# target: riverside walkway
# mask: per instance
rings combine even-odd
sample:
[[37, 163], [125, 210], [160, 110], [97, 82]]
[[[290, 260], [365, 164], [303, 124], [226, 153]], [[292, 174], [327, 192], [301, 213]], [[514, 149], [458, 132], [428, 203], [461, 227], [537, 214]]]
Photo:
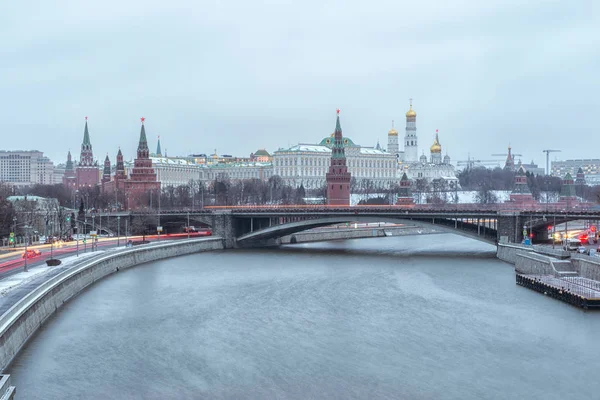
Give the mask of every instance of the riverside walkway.
[[528, 275], [516, 274], [516, 281], [517, 284], [545, 294], [549, 296], [586, 309], [591, 308], [600, 308], [600, 282], [586, 278], [577, 276], [563, 277], [558, 277], [551, 275]]

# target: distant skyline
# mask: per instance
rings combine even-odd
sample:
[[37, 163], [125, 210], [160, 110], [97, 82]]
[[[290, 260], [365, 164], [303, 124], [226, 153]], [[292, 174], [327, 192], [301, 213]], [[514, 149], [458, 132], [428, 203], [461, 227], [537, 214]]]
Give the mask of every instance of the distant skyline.
[[140, 131], [140, 117], [146, 117], [146, 131], [152, 152], [160, 134], [162, 149], [172, 156], [214, 152], [245, 156], [263, 147], [270, 152], [299, 143], [317, 143], [335, 129], [335, 108], [340, 108], [343, 133], [362, 146], [386, 145], [392, 119], [402, 138], [410, 97], [417, 114], [418, 152], [428, 154], [437, 128], [444, 155], [448, 153], [454, 162], [472, 157], [491, 161], [493, 153], [505, 153], [509, 144], [525, 163], [546, 164], [543, 149], [559, 149], [550, 159], [600, 158], [596, 144], [596, 117], [600, 104], [597, 94], [600, 82], [600, 3], [593, 1], [543, 1], [489, 0], [484, 2], [427, 0], [418, 2], [396, 1], [303, 1], [220, 2], [109, 0], [98, 2], [8, 2], [0, 16], [0, 127], [3, 150], [41, 150], [57, 164], [66, 161], [68, 149], [78, 160], [86, 115], [95, 157], [101, 165], [107, 152], [113, 164], [120, 146], [126, 159], [134, 158]]

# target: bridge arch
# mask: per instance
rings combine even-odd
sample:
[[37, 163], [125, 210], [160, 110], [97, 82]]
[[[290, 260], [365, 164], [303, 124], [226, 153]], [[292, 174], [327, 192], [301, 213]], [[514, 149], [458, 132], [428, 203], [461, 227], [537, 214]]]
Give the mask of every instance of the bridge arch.
[[282, 237], [316, 228], [345, 223], [374, 223], [378, 222], [395, 223], [427, 228], [434, 227], [446, 233], [451, 233], [492, 244], [496, 244], [497, 240], [497, 230], [481, 225], [463, 223], [454, 219], [446, 219], [442, 218], [428, 219], [401, 218], [390, 216], [371, 216], [350, 215], [346, 216], [331, 216], [284, 223], [240, 235], [236, 239], [236, 245], [240, 247], [251, 247], [274, 244]]

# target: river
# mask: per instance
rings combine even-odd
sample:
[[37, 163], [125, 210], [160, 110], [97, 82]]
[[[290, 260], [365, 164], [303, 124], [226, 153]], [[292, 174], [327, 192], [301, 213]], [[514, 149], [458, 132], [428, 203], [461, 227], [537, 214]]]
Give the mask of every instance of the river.
[[513, 267], [494, 258], [495, 247], [455, 235], [445, 234], [338, 241], [286, 246], [277, 249], [217, 251], [164, 260], [118, 272], [96, 284], [66, 304], [38, 331], [9, 368], [19, 399], [197, 399], [201, 398], [222, 399], [499, 399], [518, 398], [537, 399], [600, 398], [600, 384], [596, 372], [599, 352], [600, 313], [586, 312], [515, 285]]

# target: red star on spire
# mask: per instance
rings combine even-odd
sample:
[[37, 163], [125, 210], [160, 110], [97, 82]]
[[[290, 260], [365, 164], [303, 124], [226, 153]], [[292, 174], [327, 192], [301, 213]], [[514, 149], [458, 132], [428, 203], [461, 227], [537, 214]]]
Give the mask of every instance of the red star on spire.
[[438, 133], [438, 129], [436, 129], [436, 133]]
[[145, 119], [145, 117], [141, 117], [141, 119], [142, 125], [144, 123]]
[[340, 109], [339, 108], [337, 109], [336, 110], [337, 115], [341, 114], [340, 113]]
[[86, 122], [88, 119], [88, 117], [86, 115], [85, 118]]

